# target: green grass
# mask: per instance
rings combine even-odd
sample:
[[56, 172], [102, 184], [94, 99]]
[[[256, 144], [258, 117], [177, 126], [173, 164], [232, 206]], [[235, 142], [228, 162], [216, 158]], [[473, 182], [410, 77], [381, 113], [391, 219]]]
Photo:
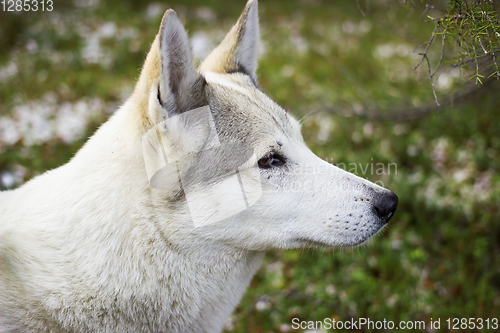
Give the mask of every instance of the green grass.
[[[262, 89], [303, 121], [303, 133], [306, 141], [315, 153], [333, 163], [372, 163], [397, 163], [397, 172], [383, 175], [359, 174], [373, 181], [379, 181], [399, 195], [400, 204], [396, 215], [387, 228], [365, 246], [349, 250], [330, 250], [310, 249], [269, 252], [232, 318], [232, 332], [280, 332], [289, 329], [295, 317], [305, 320], [368, 318], [372, 320], [422, 320], [426, 322], [440, 318], [443, 332], [447, 318], [499, 318], [500, 310], [500, 98], [496, 82], [486, 86], [475, 96], [447, 109], [424, 118], [397, 124], [390, 121], [373, 121], [352, 114], [352, 110], [374, 107], [384, 110], [420, 105], [433, 99], [425, 67], [412, 71], [419, 57], [408, 51], [427, 40], [433, 28], [418, 20], [419, 9], [408, 19], [408, 9], [396, 4], [380, 5], [372, 1], [369, 14], [363, 18], [354, 1], [262, 1], [259, 5], [264, 49], [258, 73]], [[115, 109], [132, 89], [147, 51], [156, 33], [161, 16], [146, 17], [148, 2], [116, 1], [92, 7], [78, 8], [67, 5], [49, 13], [11, 17], [4, 12], [0, 24], [0, 69], [12, 62], [17, 63], [17, 73], [0, 82], [0, 117], [14, 117], [16, 108], [30, 102], [41, 102], [50, 92], [57, 102], [75, 103], [85, 98], [101, 99], [107, 111]], [[23, 139], [8, 145], [0, 143], [0, 172], [20, 172], [23, 181], [68, 161], [110, 112], [102, 112], [89, 119], [84, 135], [67, 144], [57, 135], [32, 145]], [[216, 33], [230, 29], [244, 5], [244, 1], [230, 2], [183, 0], [161, 5], [176, 8], [190, 33], [207, 30]], [[81, 31], [94, 31], [107, 22], [113, 22], [118, 32], [134, 27], [134, 37], [118, 37], [119, 32], [101, 39], [101, 52], [113, 61], [89, 63], [84, 58], [85, 37]], [[324, 103], [335, 105], [346, 113], [308, 112], [321, 110]], [[198, 13], [201, 6], [210, 8], [216, 18], [203, 21]], [[30, 53], [25, 45], [36, 41], [37, 49]], [[445, 90], [438, 90], [439, 97], [443, 97]]]

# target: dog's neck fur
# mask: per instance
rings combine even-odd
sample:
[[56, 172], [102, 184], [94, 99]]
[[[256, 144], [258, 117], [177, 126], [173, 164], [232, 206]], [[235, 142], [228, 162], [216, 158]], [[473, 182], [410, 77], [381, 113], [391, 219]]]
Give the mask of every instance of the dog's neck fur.
[[[105, 322], [109, 331], [140, 331], [148, 327], [153, 331], [219, 331], [243, 293], [262, 260], [263, 253], [232, 248], [201, 237], [196, 229], [184, 227], [180, 221], [184, 212], [172, 214], [172, 221], [160, 220], [157, 209], [161, 208], [152, 195], [144, 169], [140, 135], [130, 135], [130, 117], [136, 117], [137, 106], [132, 98], [91, 138], [70, 163], [31, 181], [19, 191], [12, 191], [11, 202], [37, 202], [33, 207], [25, 207], [27, 214], [45, 217], [38, 225], [40, 229], [26, 236], [33, 239], [28, 248], [10, 248], [8, 243], [6, 256], [30, 256], [28, 269], [38, 280], [26, 282], [24, 305], [38, 301], [27, 296], [38, 295], [40, 317], [54, 318], [63, 323], [64, 328], [54, 322], [41, 324], [56, 329], [70, 329], [88, 324], [88, 331], [96, 330], [105, 331], [100, 314], [104, 312], [117, 321]], [[49, 281], [57, 278], [57, 289], [39, 289], [42, 281]], [[54, 261], [55, 256], [61, 267], [40, 267], [37, 263]], [[9, 201], [3, 201], [2, 216], [9, 215]], [[70, 212], [56, 210], [54, 204], [72, 207]], [[75, 313], [70, 309], [81, 309], [82, 304], [88, 310]], [[18, 307], [15, 318], [24, 312]], [[86, 185], [87, 181], [95, 185], [92, 189]], [[57, 188], [57, 192], [45, 192], [51, 188]], [[99, 295], [100, 301], [92, 299], [95, 294]], [[61, 221], [57, 225], [51, 224], [53, 220]], [[188, 308], [187, 303], [197, 308]], [[121, 323], [127, 327], [116, 327]], [[67, 271], [68, 262], [72, 269]]]
[[[93, 236], [102, 238], [101, 244], [122, 244], [122, 249], [96, 249], [95, 258], [109, 258], [107, 251], [116, 251], [116, 256], [124, 258], [113, 263], [105, 261], [95, 271], [108, 272], [109, 277], [92, 277], [100, 290], [107, 290], [109, 297], [122, 297], [123, 308], [116, 310], [126, 312], [132, 298], [140, 303], [135, 314], [131, 314], [130, 319], [143, 318], [144, 323], [159, 323], [152, 331], [163, 331], [165, 323], [172, 326], [166, 331], [219, 331], [241, 297], [252, 277], [261, 264], [264, 253], [230, 247], [206, 238], [195, 229], [186, 225], [186, 209], [172, 209], [151, 192], [158, 191], [150, 187], [144, 169], [140, 135], [133, 136], [127, 135], [127, 124], [133, 124], [129, 118], [136, 116], [142, 102], [133, 98], [105, 125], [109, 127], [98, 132], [74, 159], [83, 159], [92, 165], [102, 165], [100, 156], [92, 156], [96, 150], [92, 145], [98, 145], [103, 152], [103, 142], [107, 142], [107, 157], [101, 156], [110, 163], [102, 173], [102, 177], [110, 177], [110, 170], [114, 170], [113, 179], [103, 180], [103, 184], [117, 184], [107, 198], [93, 198], [95, 202], [87, 202], [87, 207], [98, 207], [107, 220], [99, 222], [95, 229], [104, 228], [101, 223], [122, 223], [123, 234], [108, 235], [99, 231]], [[121, 216], [106, 216], [108, 207], [122, 205]], [[135, 290], [126, 284], [135, 285], [136, 295], [119, 295], [119, 290]], [[90, 244], [80, 244], [74, 246], [74, 251], [88, 248]], [[117, 198], [133, 198], [133, 202], [113, 202]], [[129, 165], [131, 170], [123, 170], [116, 166]], [[134, 196], [121, 194], [128, 191], [135, 192]], [[196, 305], [198, 308], [185, 308], [186, 304]], [[109, 241], [106, 237], [117, 237], [117, 241]], [[152, 311], [156, 308], [165, 309], [170, 311]], [[164, 221], [163, 216], [169, 216], [172, 220]], [[95, 210], [89, 209], [89, 214], [96, 214]], [[95, 170], [94, 177], [98, 177], [99, 170]], [[113, 160], [124, 159], [114, 164]], [[138, 266], [132, 267], [132, 262]]]

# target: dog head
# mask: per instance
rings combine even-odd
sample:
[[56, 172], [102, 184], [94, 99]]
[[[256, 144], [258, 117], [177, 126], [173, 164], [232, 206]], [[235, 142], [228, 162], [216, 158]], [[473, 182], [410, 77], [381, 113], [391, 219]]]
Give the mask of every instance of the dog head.
[[[360, 245], [384, 227], [394, 214], [398, 201], [397, 196], [388, 190], [336, 167], [315, 156], [307, 147], [301, 135], [299, 122], [262, 92], [258, 85], [256, 76], [259, 35], [257, 1], [250, 0], [238, 21], [223, 40], [196, 70], [188, 37], [174, 10], [168, 10], [163, 17], [160, 30], [148, 56], [134, 94], [144, 133], [143, 146], [148, 176], [151, 183], [155, 214], [162, 227], [182, 230], [211, 241], [215, 241], [246, 249], [258, 250], [315, 246], [335, 247]], [[136, 96], [148, 96], [141, 99]]]

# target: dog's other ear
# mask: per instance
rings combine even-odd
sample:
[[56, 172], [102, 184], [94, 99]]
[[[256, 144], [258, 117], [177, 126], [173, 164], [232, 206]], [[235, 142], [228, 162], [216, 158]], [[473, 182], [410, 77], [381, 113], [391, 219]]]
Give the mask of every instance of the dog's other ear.
[[201, 88], [203, 79], [195, 69], [189, 39], [187, 33], [174, 10], [169, 9], [165, 13], [163, 17], [159, 33], [159, 66], [160, 64], [158, 98], [160, 103], [169, 116], [197, 107], [204, 103], [200, 99]]
[[200, 71], [208, 71], [222, 73], [226, 73], [241, 72], [250, 76], [255, 83], [256, 79], [257, 59], [258, 53], [259, 37], [258, 5], [256, 0], [249, 0], [244, 10], [236, 24], [230, 31], [223, 40], [210, 54], [205, 60], [200, 67]]

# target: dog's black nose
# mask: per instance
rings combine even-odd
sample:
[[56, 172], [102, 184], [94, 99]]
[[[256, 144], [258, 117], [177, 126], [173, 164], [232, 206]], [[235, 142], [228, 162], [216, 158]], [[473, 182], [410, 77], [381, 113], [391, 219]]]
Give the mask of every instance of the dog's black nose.
[[383, 219], [387, 222], [391, 219], [395, 212], [398, 204], [398, 199], [397, 195], [392, 192], [387, 193], [379, 194], [374, 198], [373, 206], [376, 213], [379, 217]]

